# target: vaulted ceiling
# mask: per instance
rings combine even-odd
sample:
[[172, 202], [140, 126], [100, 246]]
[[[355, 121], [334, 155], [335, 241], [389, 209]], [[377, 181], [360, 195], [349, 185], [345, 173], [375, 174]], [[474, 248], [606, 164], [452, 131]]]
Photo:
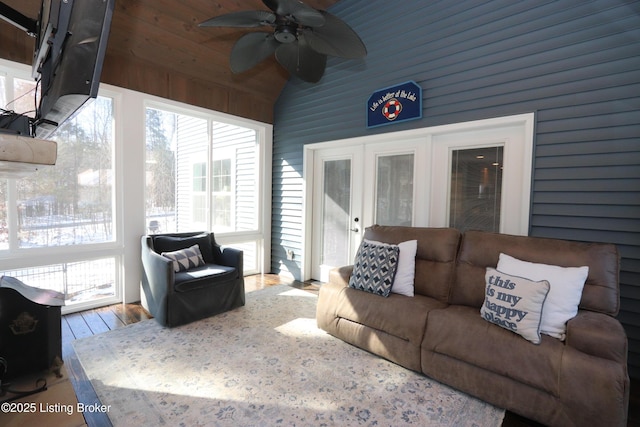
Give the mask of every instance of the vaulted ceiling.
[[[273, 121], [273, 105], [289, 77], [287, 72], [271, 58], [245, 73], [236, 75], [230, 71], [229, 56], [235, 41], [249, 30], [225, 28], [199, 28], [198, 24], [214, 16], [242, 10], [269, 10], [261, 0], [116, 0], [108, 45], [101, 81], [113, 85], [268, 123]], [[30, 64], [35, 40], [5, 21], [0, 20], [0, 57], [13, 61]], [[34, 19], [38, 16], [41, 0], [3, 0], [5, 4]], [[318, 9], [326, 9], [339, 0], [305, 0], [306, 4]]]

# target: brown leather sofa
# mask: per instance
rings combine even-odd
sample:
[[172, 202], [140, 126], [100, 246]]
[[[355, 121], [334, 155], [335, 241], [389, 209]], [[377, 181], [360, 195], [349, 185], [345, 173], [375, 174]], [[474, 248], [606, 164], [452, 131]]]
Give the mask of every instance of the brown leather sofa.
[[[622, 326], [615, 317], [619, 309], [619, 256], [615, 246], [471, 231], [461, 234], [457, 229], [373, 226], [365, 231], [365, 239], [395, 244], [414, 239], [418, 241], [415, 270], [415, 297], [390, 293], [388, 298], [347, 287], [354, 266], [346, 266], [332, 270], [329, 283], [321, 286], [317, 310], [318, 326], [338, 338], [502, 408], [551, 426], [626, 426], [630, 379], [627, 372], [627, 338]], [[496, 267], [501, 252], [523, 260], [566, 267], [589, 266], [589, 271], [576, 316], [568, 322], [565, 342], [543, 334], [540, 345], [533, 344], [517, 334], [486, 321], [479, 315], [485, 293], [485, 267]]]

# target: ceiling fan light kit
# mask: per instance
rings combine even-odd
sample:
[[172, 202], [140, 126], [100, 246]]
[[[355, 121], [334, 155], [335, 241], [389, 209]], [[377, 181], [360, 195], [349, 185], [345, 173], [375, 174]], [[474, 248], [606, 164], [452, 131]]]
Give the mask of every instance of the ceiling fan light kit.
[[269, 26], [273, 28], [273, 32], [251, 32], [241, 37], [234, 46], [231, 53], [230, 62], [232, 72], [241, 73], [252, 68], [275, 53], [276, 60], [293, 75], [305, 81], [313, 83], [318, 82], [323, 76], [328, 55], [350, 59], [364, 58], [367, 53], [365, 45], [355, 31], [340, 19], [326, 11], [315, 9], [297, 0], [262, 0], [272, 12], [259, 10], [235, 12], [212, 18], [198, 25], [202, 27], [218, 27], [255, 28]]

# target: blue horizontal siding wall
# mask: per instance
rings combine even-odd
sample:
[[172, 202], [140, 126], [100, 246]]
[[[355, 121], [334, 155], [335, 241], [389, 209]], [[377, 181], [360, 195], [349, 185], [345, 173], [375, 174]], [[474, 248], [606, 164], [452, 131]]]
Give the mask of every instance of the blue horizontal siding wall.
[[[640, 378], [640, 2], [619, 0], [575, 1], [428, 1], [342, 0], [329, 9], [355, 29], [368, 47], [368, 56], [362, 60], [329, 59], [325, 77], [315, 86], [293, 79], [287, 84], [276, 105], [274, 127], [272, 271], [300, 275], [299, 256], [288, 262], [286, 249], [301, 255], [302, 197], [302, 154], [304, 144], [530, 112], [536, 112], [536, 123], [530, 235], [617, 244], [622, 256], [620, 318], [629, 336], [630, 376]], [[423, 88], [423, 119], [371, 129], [366, 129], [366, 101], [373, 91], [412, 79]]]

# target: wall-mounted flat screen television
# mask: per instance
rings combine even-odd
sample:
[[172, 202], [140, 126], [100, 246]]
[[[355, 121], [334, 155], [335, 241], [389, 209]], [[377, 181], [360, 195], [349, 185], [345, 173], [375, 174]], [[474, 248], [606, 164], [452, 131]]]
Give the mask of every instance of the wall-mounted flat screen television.
[[40, 101], [33, 124], [37, 138], [46, 138], [60, 125], [71, 116], [89, 99], [97, 96], [100, 79], [114, 7], [115, 0], [43, 0], [36, 25], [36, 43], [33, 62], [33, 75], [39, 82]]

